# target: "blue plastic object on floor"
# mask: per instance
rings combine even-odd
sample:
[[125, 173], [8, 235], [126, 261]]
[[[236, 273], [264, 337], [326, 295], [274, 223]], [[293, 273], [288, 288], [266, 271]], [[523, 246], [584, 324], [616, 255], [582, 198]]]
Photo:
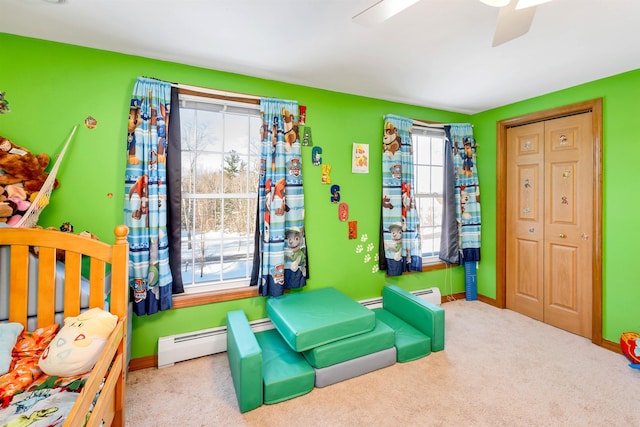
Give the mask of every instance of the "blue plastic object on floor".
[[477, 287], [476, 278], [477, 280], [476, 271], [476, 262], [464, 262], [465, 270], [465, 299], [469, 301], [472, 300], [477, 300]]

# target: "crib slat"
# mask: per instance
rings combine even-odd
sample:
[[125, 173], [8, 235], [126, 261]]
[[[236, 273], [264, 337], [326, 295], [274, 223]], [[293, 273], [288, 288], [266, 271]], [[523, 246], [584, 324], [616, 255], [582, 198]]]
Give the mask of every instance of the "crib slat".
[[104, 293], [105, 271], [105, 262], [99, 260], [91, 257], [90, 266], [90, 307], [104, 308], [104, 301], [105, 297]]
[[80, 293], [81, 285], [81, 264], [82, 258], [80, 254], [76, 252], [66, 251], [65, 258], [65, 289], [64, 312], [64, 317], [77, 316], [80, 314], [81, 292]]
[[56, 249], [47, 247], [41, 247], [38, 256], [38, 295], [37, 297], [38, 311], [37, 323], [38, 327], [45, 327], [55, 323], [55, 279], [56, 257]]
[[18, 322], [24, 325], [27, 324], [28, 296], [28, 275], [29, 253], [29, 247], [25, 245], [12, 245], [10, 253], [10, 291], [9, 322]]

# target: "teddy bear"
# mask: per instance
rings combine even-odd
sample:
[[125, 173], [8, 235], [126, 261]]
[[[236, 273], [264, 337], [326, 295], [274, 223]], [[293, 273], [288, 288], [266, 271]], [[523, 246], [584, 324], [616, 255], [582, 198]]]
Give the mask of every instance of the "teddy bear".
[[8, 200], [8, 196], [4, 186], [0, 185], [0, 222], [6, 222], [8, 218], [12, 216], [15, 210], [13, 205]]
[[[17, 145], [7, 138], [0, 136], [0, 170], [4, 171], [4, 174], [0, 174], [0, 185], [6, 185], [22, 183], [24, 190], [29, 194], [39, 191], [42, 187], [48, 175], [45, 170], [49, 163], [50, 158], [47, 154], [41, 153], [36, 156], [27, 149]], [[53, 188], [57, 188], [59, 184], [56, 179]]]
[[[15, 185], [8, 185], [4, 186], [0, 185], [0, 222], [6, 223], [12, 226], [16, 224], [28, 210], [32, 200], [27, 200], [27, 196], [21, 184], [17, 184]], [[36, 191], [32, 196], [39, 194]]]

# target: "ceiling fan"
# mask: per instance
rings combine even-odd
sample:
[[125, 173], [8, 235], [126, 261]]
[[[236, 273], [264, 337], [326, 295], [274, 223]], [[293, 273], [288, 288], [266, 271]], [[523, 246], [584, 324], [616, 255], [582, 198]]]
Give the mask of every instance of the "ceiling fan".
[[552, 0], [479, 0], [484, 3], [493, 6], [500, 7], [500, 8], [492, 45], [494, 47], [526, 34], [529, 30], [538, 5]]
[[[495, 47], [525, 34], [529, 31], [536, 9], [537, 5], [551, 1], [552, 0], [480, 0], [481, 2], [494, 7], [500, 7], [499, 13], [493, 40], [492, 46]], [[373, 25], [384, 21], [416, 3], [421, 0], [378, 0], [375, 4], [352, 17], [354, 22], [366, 25]]]

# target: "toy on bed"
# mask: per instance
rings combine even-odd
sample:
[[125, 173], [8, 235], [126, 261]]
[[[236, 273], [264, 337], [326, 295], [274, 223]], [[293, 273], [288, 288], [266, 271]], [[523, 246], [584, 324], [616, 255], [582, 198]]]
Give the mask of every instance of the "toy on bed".
[[[128, 256], [127, 227], [119, 226], [115, 228], [116, 242], [112, 245], [74, 234], [51, 230], [4, 227], [0, 233], [0, 250], [9, 249], [9, 261], [0, 259], [2, 270], [8, 269], [10, 278], [9, 307], [8, 320], [0, 325], [0, 426], [23, 421], [39, 420], [46, 425], [85, 425], [123, 425], [127, 344]], [[59, 249], [65, 251], [64, 276], [64, 325], [61, 329], [55, 319], [56, 281], [56, 253]], [[82, 311], [80, 299], [82, 284], [81, 269], [83, 258], [89, 258], [89, 310]], [[30, 252], [31, 247], [39, 247], [36, 273], [38, 286], [35, 292], [29, 292], [30, 274], [34, 256]], [[111, 266], [111, 286], [109, 310], [105, 310], [105, 297], [106, 267]], [[26, 326], [32, 299], [36, 300], [37, 312], [36, 325], [32, 328]]]

